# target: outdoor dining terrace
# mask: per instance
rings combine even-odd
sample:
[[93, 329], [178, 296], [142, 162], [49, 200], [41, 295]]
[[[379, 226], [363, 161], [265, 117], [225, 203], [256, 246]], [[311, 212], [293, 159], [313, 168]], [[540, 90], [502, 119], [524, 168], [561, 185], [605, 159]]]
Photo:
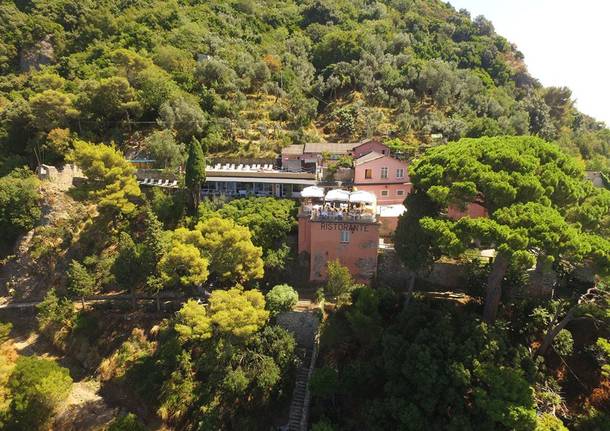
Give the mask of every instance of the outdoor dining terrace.
[[319, 207], [316, 206], [311, 209], [311, 221], [336, 221], [359, 222], [376, 222], [376, 215], [366, 208], [350, 208], [349, 206], [339, 207], [339, 208], [330, 206], [326, 207], [321, 206]]
[[375, 223], [377, 219], [376, 214], [376, 197], [370, 193], [363, 191], [357, 191], [351, 192], [344, 190], [334, 189], [325, 194], [324, 189], [317, 187], [306, 187], [301, 193], [302, 200], [300, 210], [300, 216], [310, 217], [311, 221], [357, 222]]

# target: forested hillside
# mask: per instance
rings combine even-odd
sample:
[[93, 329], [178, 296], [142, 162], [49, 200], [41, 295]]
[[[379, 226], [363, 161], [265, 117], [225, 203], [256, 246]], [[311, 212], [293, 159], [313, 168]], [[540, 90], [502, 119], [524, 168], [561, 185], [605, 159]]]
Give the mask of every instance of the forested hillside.
[[568, 152], [583, 159], [589, 169], [607, 170], [610, 156], [610, 131], [598, 122], [576, 110], [569, 88], [544, 88], [527, 71], [521, 52], [493, 30], [493, 24], [483, 17], [474, 18], [438, 0], [255, 0], [162, 0], [22, 0], [1, 2], [0, 13], [0, 170], [3, 175], [26, 162], [33, 166], [40, 161], [55, 163], [63, 159], [76, 137], [95, 142], [114, 142], [129, 155], [151, 156], [169, 167], [183, 161], [182, 146], [193, 138], [206, 139], [210, 152], [225, 155], [270, 156], [289, 143], [309, 141], [352, 141], [374, 135], [392, 138], [411, 155], [429, 144], [466, 137], [532, 134], [558, 141]]
[[[0, 0], [0, 430], [192, 431], [298, 429], [311, 425], [311, 431], [392, 430], [608, 431], [610, 425], [610, 129], [577, 110], [569, 88], [545, 88], [528, 73], [522, 52], [495, 31], [491, 22], [436, 0]], [[395, 173], [406, 208], [392, 237], [381, 237], [372, 199], [337, 203], [329, 218], [317, 219], [321, 206], [307, 219], [295, 200], [282, 198], [276, 191], [202, 195], [202, 185], [216, 181], [205, 166], [222, 158], [275, 158], [286, 145], [308, 142], [353, 142], [379, 136], [401, 159]], [[320, 234], [319, 254], [301, 250], [315, 232], [307, 225], [328, 220], [338, 228]], [[355, 281], [350, 262], [373, 274], [369, 287]], [[466, 211], [478, 205], [485, 217], [453, 219], [449, 210]], [[264, 168], [259, 183], [291, 176]], [[151, 164], [156, 170], [138, 181], [135, 168]], [[585, 169], [604, 171], [596, 185], [585, 176]], [[327, 171], [353, 163], [348, 156], [327, 167]], [[437, 284], [454, 271], [461, 274], [451, 285]], [[328, 274], [324, 282], [310, 276], [324, 266]], [[388, 185], [388, 167], [380, 167], [380, 178]], [[333, 247], [344, 250], [334, 261]]]

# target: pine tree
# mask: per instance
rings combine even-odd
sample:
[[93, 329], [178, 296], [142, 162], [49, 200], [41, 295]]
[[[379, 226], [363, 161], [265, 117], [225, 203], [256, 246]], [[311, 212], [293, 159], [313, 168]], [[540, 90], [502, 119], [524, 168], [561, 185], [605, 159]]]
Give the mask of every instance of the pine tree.
[[68, 273], [68, 286], [70, 291], [81, 298], [82, 308], [83, 310], [85, 307], [85, 297], [94, 293], [95, 287], [95, 279], [89, 272], [86, 267], [76, 260], [72, 260]]
[[162, 224], [153, 212], [149, 209], [147, 216], [145, 227], [142, 256], [142, 268], [146, 277], [146, 289], [156, 296], [157, 310], [160, 310], [159, 296], [160, 290], [164, 287], [159, 277], [158, 264], [164, 254], [167, 245], [163, 237], [163, 228]]

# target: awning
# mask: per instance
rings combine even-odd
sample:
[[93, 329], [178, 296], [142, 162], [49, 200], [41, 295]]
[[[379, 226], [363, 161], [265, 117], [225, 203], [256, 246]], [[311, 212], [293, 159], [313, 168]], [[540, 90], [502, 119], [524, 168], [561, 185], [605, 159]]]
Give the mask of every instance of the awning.
[[308, 186], [315, 185], [316, 181], [313, 179], [311, 180], [294, 178], [296, 179], [278, 178], [265, 178], [243, 177], [221, 177], [207, 176], [205, 182], [226, 182], [249, 183], [256, 183], [279, 184], [288, 184], [303, 185]]
[[355, 191], [351, 193], [350, 192], [349, 201], [352, 203], [376, 204], [376, 196], [373, 194], [369, 192], [365, 191]]
[[384, 205], [377, 208], [378, 215], [383, 218], [395, 218], [399, 217], [406, 212], [405, 206], [401, 204], [397, 204], [393, 205]]
[[301, 192], [301, 197], [304, 198], [324, 198], [324, 189], [316, 186], [305, 187]]
[[326, 194], [325, 199], [328, 202], [349, 202], [350, 193], [348, 191], [339, 189], [335, 189], [330, 191]]

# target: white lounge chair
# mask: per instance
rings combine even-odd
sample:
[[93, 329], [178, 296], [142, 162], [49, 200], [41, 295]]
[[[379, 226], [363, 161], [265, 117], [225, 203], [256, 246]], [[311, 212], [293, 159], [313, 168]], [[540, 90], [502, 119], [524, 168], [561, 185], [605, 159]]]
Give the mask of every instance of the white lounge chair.
[[178, 185], [178, 181], [176, 180], [174, 180], [171, 185], [171, 187], [177, 187]]

